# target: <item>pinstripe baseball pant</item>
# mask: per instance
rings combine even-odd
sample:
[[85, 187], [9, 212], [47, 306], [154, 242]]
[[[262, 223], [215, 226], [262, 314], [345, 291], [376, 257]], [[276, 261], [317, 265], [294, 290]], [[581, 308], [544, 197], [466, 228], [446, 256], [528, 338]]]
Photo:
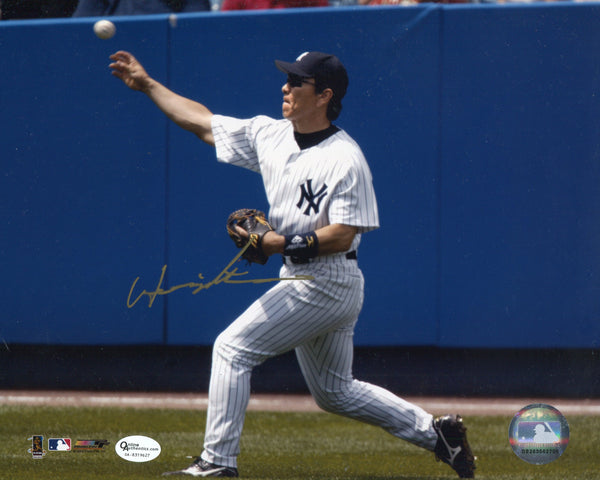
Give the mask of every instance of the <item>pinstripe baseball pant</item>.
[[438, 438], [432, 427], [432, 416], [420, 408], [379, 387], [352, 379], [353, 330], [363, 302], [363, 276], [356, 263], [347, 261], [342, 264], [326, 264], [292, 265], [282, 267], [281, 278], [299, 274], [315, 276], [313, 281], [281, 281], [256, 301], [219, 336], [214, 344], [203, 459], [219, 465], [235, 467], [244, 420], [250, 394], [250, 380], [252, 369], [267, 359], [295, 348], [301, 371], [316, 402], [322, 409], [381, 427], [393, 435], [432, 451]]

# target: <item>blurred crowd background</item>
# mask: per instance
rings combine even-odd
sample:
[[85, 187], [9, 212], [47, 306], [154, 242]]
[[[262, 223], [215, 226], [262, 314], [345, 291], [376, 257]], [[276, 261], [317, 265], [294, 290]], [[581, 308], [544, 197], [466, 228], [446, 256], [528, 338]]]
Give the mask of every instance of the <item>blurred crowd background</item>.
[[113, 14], [118, 15], [134, 13], [145, 14], [149, 13], [184, 12], [209, 10], [216, 11], [255, 9], [343, 6], [394, 5], [404, 6], [422, 3], [531, 3], [541, 1], [587, 1], [585, 0], [0, 0], [0, 20], [23, 19], [58, 18], [77, 16], [89, 16]]

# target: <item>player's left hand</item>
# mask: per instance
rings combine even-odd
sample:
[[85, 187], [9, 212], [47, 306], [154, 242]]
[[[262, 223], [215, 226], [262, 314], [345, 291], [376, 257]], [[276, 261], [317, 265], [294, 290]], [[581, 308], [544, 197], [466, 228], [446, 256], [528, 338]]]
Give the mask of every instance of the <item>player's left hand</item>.
[[227, 222], [227, 229], [228, 233], [238, 248], [244, 248], [250, 241], [250, 244], [241, 256], [250, 263], [266, 264], [272, 251], [268, 253], [263, 250], [263, 240], [267, 233], [274, 231], [272, 227], [267, 220], [263, 212], [253, 209], [242, 209], [236, 211], [229, 215]]

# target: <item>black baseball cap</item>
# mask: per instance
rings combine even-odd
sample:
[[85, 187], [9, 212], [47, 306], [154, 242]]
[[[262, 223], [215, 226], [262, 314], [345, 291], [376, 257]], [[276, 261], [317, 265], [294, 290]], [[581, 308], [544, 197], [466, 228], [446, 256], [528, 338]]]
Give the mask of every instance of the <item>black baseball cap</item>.
[[344, 96], [348, 86], [348, 77], [346, 69], [341, 62], [335, 55], [314, 51], [302, 53], [294, 62], [286, 62], [279, 60], [275, 60], [276, 67], [282, 72], [299, 76], [303, 78], [313, 78], [318, 83], [332, 89], [339, 102]]

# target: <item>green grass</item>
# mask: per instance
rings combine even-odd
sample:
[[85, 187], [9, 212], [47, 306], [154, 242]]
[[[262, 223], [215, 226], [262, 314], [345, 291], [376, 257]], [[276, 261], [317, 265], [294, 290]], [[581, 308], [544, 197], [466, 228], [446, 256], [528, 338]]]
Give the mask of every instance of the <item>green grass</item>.
[[[162, 472], [185, 467], [201, 450], [205, 411], [147, 410], [109, 408], [71, 408], [0, 406], [0, 480], [84, 480], [88, 479], [127, 480], [159, 478]], [[435, 461], [432, 454], [393, 437], [377, 428], [325, 413], [284, 413], [248, 412], [241, 445], [242, 453], [239, 459], [239, 467], [242, 478], [268, 480], [381, 480], [386, 479], [425, 480], [458, 478], [448, 466]], [[509, 417], [470, 417], [465, 419], [471, 445], [478, 458], [476, 478], [494, 480], [531, 480], [600, 479], [600, 417], [573, 417], [568, 419], [571, 434], [569, 446], [559, 459], [547, 465], [531, 465], [519, 459], [513, 452], [508, 442]], [[72, 439], [107, 439], [112, 443], [101, 452], [49, 452], [43, 459], [35, 460], [26, 452], [31, 443], [26, 439], [35, 434], [44, 435], [46, 449], [48, 437], [68, 437]], [[145, 463], [130, 463], [117, 456], [113, 448], [119, 439], [129, 435], [146, 435], [158, 441], [163, 451], [156, 460]]]

